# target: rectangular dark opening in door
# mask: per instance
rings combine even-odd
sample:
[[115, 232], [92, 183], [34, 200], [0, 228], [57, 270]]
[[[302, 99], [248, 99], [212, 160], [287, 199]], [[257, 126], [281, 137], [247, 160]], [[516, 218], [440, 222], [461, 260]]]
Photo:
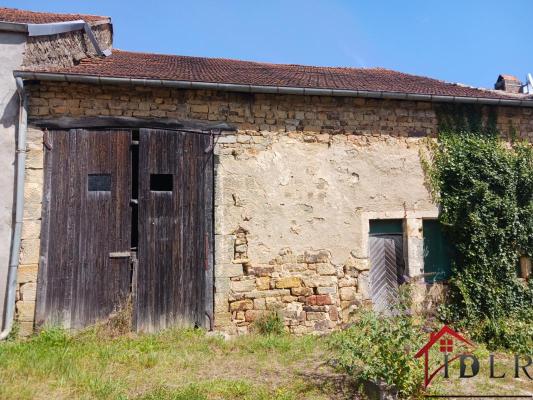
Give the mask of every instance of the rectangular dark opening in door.
[[88, 191], [111, 191], [111, 174], [88, 174]]
[[150, 174], [150, 191], [155, 192], [172, 192], [173, 182], [173, 174]]

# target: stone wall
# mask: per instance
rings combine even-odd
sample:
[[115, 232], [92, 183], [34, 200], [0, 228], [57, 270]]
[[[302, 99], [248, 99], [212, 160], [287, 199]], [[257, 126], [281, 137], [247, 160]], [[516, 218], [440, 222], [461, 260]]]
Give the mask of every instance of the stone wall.
[[[97, 54], [91, 42], [83, 30], [64, 33], [55, 35], [45, 36], [28, 37], [27, 40], [26, 50], [24, 55], [23, 66], [64, 67], [71, 66], [79, 63], [84, 58], [97, 56]], [[103, 51], [112, 47], [112, 24], [102, 24], [92, 27], [93, 32]]]
[[[437, 125], [434, 103], [396, 100], [386, 100], [344, 97], [309, 96], [233, 93], [198, 90], [194, 91], [162, 88], [78, 84], [53, 82], [42, 82], [31, 87], [31, 114], [35, 116], [87, 116], [104, 115], [184, 119], [188, 118], [212, 121], [226, 121], [237, 125], [240, 131], [270, 132], [275, 133], [301, 132], [310, 135], [304, 139], [309, 142], [327, 140], [316, 134], [342, 134], [349, 135], [418, 137], [435, 134]], [[533, 108], [497, 107], [498, 127], [504, 135], [510, 135], [513, 130], [521, 137], [533, 140]]]
[[43, 131], [29, 128], [27, 135], [26, 173], [24, 189], [24, 216], [21, 240], [21, 252], [19, 260], [18, 279], [18, 288], [16, 296], [16, 311], [21, 335], [26, 335], [32, 332], [34, 319], [36, 296], [37, 278], [40, 250], [41, 211], [43, 191]]
[[[367, 245], [370, 219], [401, 218], [404, 222], [404, 252], [409, 275], [415, 276], [423, 272], [422, 223], [423, 218], [436, 218], [437, 211], [424, 185], [424, 175], [418, 157], [425, 136], [435, 136], [437, 121], [433, 104], [425, 102], [282, 95], [263, 95], [123, 86], [97, 86], [63, 83], [37, 83], [30, 86], [30, 117], [110, 115], [224, 121], [234, 124], [238, 131], [217, 138], [215, 151], [215, 328], [232, 333], [246, 333], [260, 315], [275, 311], [282, 314], [288, 331], [295, 333], [328, 331], [349, 320], [350, 311], [369, 302], [368, 275], [369, 265]], [[498, 124], [505, 135], [514, 129], [524, 138], [533, 138], [532, 109], [498, 108]], [[25, 237], [22, 257], [32, 253], [33, 238]], [[41, 204], [29, 202], [26, 209], [28, 214], [37, 214]], [[25, 265], [33, 265], [33, 257]]]
[[[409, 254], [408, 265], [411, 277], [422, 273], [422, 218], [436, 218], [437, 212], [423, 184], [424, 178], [419, 160], [420, 138], [359, 136], [318, 134], [312, 142], [307, 134], [293, 133], [271, 137], [269, 131], [255, 137], [254, 132], [244, 131], [232, 136], [225, 136], [219, 140], [215, 177], [216, 291], [215, 298], [217, 327], [233, 332], [246, 332], [255, 318], [268, 311], [281, 310], [290, 331], [296, 333], [323, 331], [348, 321], [350, 312], [369, 301], [368, 288], [369, 263], [367, 245], [370, 220], [385, 218], [405, 220], [405, 255]], [[230, 314], [226, 309], [229, 302]]]

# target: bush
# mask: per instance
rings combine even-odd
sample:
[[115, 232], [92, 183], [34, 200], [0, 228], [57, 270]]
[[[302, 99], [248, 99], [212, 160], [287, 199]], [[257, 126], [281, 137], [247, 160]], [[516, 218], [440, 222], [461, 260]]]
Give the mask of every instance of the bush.
[[514, 318], [502, 319], [493, 320], [485, 320], [471, 330], [470, 334], [473, 340], [485, 343], [489, 350], [507, 349], [519, 354], [529, 354], [533, 346], [533, 319], [525, 320]]
[[332, 362], [339, 370], [356, 378], [377, 383], [384, 383], [397, 389], [401, 398], [413, 398], [421, 393], [424, 379], [423, 363], [413, 357], [427, 339], [423, 324], [411, 315], [411, 293], [407, 286], [401, 289], [399, 302], [391, 307], [391, 316], [382, 315], [370, 310], [362, 310], [356, 313], [356, 322], [343, 331], [333, 334], [330, 340], [330, 346], [336, 354]]
[[272, 313], [265, 314], [258, 318], [254, 323], [254, 330], [261, 334], [266, 335], [280, 335], [284, 333], [284, 321], [282, 317], [279, 312], [270, 312]]

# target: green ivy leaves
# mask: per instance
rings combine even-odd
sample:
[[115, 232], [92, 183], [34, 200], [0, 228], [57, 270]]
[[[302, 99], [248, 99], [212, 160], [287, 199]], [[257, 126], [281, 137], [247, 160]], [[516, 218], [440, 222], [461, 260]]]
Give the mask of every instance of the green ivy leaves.
[[[494, 132], [494, 128], [483, 124], [483, 120], [476, 116], [470, 117], [467, 111], [458, 117], [439, 117], [441, 129], [438, 144], [432, 147], [431, 163], [426, 164], [426, 174], [436, 201], [440, 204], [441, 212], [439, 218], [445, 227], [445, 231], [455, 250], [449, 301], [441, 310], [443, 319], [467, 327], [482, 326], [486, 320], [491, 321], [486, 330], [495, 332], [496, 321], [509, 318], [533, 321], [533, 284], [527, 285], [517, 278], [517, 264], [520, 255], [533, 256], [533, 147], [528, 143], [504, 143]], [[454, 124], [459, 123], [459, 129], [453, 129]]]

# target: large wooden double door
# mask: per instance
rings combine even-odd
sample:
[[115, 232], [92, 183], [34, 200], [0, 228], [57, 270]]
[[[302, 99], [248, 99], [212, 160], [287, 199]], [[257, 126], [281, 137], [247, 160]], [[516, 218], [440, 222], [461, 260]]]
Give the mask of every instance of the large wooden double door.
[[132, 302], [134, 327], [140, 331], [153, 331], [176, 325], [211, 327], [213, 306], [212, 257], [213, 218], [213, 161], [209, 135], [165, 130], [70, 130], [49, 131], [45, 160], [45, 175], [41, 240], [41, 258], [39, 271], [36, 319], [37, 325], [49, 324], [78, 329], [104, 319]]

